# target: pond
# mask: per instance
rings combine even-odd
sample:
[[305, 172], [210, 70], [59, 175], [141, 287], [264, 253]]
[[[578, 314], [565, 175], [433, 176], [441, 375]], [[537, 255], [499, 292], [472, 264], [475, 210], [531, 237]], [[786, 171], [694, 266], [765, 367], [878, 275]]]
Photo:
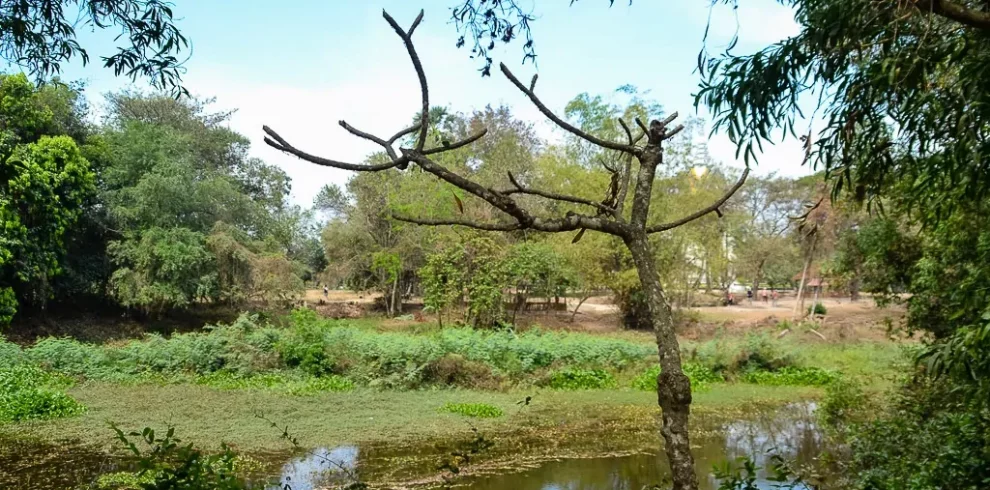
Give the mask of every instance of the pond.
[[[571, 441], [566, 448], [555, 446], [551, 441], [527, 440], [500, 447], [497, 439], [494, 447], [475, 456], [463, 469], [458, 485], [480, 490], [575, 490], [622, 489], [637, 490], [666, 482], [668, 476], [665, 459], [658, 441], [647, 446], [631, 444], [625, 449], [622, 435], [603, 431], [582, 440], [576, 449]], [[258, 488], [279, 489], [287, 483], [294, 490], [317, 490], [357, 478], [376, 487], [428, 487], [441, 485], [443, 481], [438, 465], [448, 458], [455, 445], [434, 443], [428, 445], [407, 447], [346, 445], [332, 448], [319, 448], [304, 455], [251, 455], [263, 464], [255, 481]], [[738, 420], [716, 422], [700, 419], [696, 424], [709, 426], [693, 437], [699, 479], [703, 489], [710, 490], [719, 486], [711, 472], [714, 465], [741, 457], [750, 457], [759, 466], [766, 466], [770, 454], [778, 454], [801, 463], [811, 463], [822, 450], [822, 437], [813, 415], [814, 403], [800, 403], [754, 412]], [[0, 440], [0, 488], [71, 488], [94, 481], [97, 475], [127, 467], [103, 453], [70, 446], [42, 446]], [[771, 488], [764, 472], [759, 472], [758, 486]]]
[[[498, 458], [494, 461], [483, 461], [466, 471], [468, 476], [457, 484], [476, 490], [587, 490], [624, 489], [637, 490], [666, 482], [669, 473], [660, 447], [637, 451], [633, 454], [616, 453], [614, 444], [599, 441], [609, 456], [596, 457], [592, 454], [561, 459], [547, 458]], [[814, 403], [801, 403], [755, 414], [750, 418], [723, 423], [695, 438], [698, 475], [703, 489], [715, 489], [719, 484], [712, 474], [713, 465], [748, 456], [760, 467], [767, 466], [771, 454], [778, 454], [799, 463], [811, 463], [820, 454], [823, 441], [813, 415]], [[282, 467], [282, 483], [290, 483], [292, 490], [319, 490], [353, 477], [385, 487], [434, 486], [443, 483], [437, 476], [438, 453], [434, 448], [422, 448], [414, 454], [388, 454], [385, 449], [342, 446], [332, 450], [321, 449], [308, 456], [293, 459]], [[767, 473], [761, 470], [756, 484], [762, 488], [771, 488]]]

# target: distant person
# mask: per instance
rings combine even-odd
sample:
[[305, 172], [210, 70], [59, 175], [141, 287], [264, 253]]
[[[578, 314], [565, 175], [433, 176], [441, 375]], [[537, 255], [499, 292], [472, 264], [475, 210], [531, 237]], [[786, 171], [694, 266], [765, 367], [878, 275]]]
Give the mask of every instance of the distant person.
[[753, 297], [753, 293], [752, 289], [747, 289], [747, 298], [750, 303], [752, 303]]
[[323, 290], [323, 296], [328, 299], [328, 295], [329, 291], [328, 286], [325, 284], [324, 283]]
[[727, 305], [730, 306], [734, 305], [734, 294], [730, 292], [727, 296]]
[[760, 293], [762, 302], [765, 304], [768, 303], [768, 293], [766, 289], [762, 289]]
[[771, 294], [772, 302], [772, 306], [775, 307], [777, 306], [779, 298], [779, 294], [777, 290], [773, 290]]

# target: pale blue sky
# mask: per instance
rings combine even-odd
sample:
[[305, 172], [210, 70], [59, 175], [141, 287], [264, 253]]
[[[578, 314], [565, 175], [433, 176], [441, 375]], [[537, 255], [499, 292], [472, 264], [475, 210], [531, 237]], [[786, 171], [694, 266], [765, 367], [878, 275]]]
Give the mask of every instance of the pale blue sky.
[[[347, 134], [336, 123], [341, 118], [366, 131], [389, 135], [408, 122], [419, 105], [418, 85], [401, 42], [381, 17], [383, 7], [407, 27], [422, 6], [427, 13], [414, 38], [430, 82], [431, 103], [466, 112], [490, 104], [508, 104], [519, 118], [533, 122], [541, 135], [553, 139], [558, 134], [497, 69], [490, 78], [481, 78], [467, 50], [453, 47], [458, 34], [448, 19], [453, 0], [299, 0], [274, 3], [269, 0], [221, 1], [217, 0], [179, 1], [174, 7], [181, 28], [193, 44], [192, 56], [187, 63], [186, 86], [196, 95], [217, 97], [217, 108], [238, 108], [230, 126], [252, 139], [252, 154], [283, 167], [293, 179], [293, 198], [306, 206], [324, 182], [344, 183], [349, 173], [316, 167], [270, 149], [262, 143], [262, 124], [269, 124], [300, 149], [337, 159], [357, 161], [376, 148]], [[693, 97], [699, 77], [693, 72], [709, 12], [708, 0], [635, 0], [632, 6], [621, 0], [609, 9], [607, 0], [581, 0], [568, 8], [569, 0], [539, 0], [533, 12], [541, 18], [533, 24], [539, 61], [538, 93], [546, 104], [559, 113], [567, 101], [582, 92], [610, 96], [617, 87], [628, 83], [647, 91], [668, 110], [693, 115]], [[749, 52], [798, 32], [790, 11], [771, 0], [744, 1], [738, 13], [740, 40], [735, 52]], [[801, 165], [800, 143], [791, 141], [767, 149], [755, 171], [761, 174], [776, 171], [785, 175], [805, 175], [811, 171]], [[89, 98], [98, 106], [104, 92], [129, 85], [96, 63], [84, 68], [77, 63], [64, 69], [64, 78], [87, 80]], [[724, 46], [736, 27], [736, 17], [730, 8], [715, 9], [709, 46]], [[498, 56], [524, 81], [535, 73], [532, 64], [520, 65], [522, 54], [519, 42], [498, 50]], [[111, 52], [112, 35], [88, 32], [81, 37], [93, 57]], [[734, 149], [725, 137], [717, 135], [708, 142], [714, 158], [735, 166]]]

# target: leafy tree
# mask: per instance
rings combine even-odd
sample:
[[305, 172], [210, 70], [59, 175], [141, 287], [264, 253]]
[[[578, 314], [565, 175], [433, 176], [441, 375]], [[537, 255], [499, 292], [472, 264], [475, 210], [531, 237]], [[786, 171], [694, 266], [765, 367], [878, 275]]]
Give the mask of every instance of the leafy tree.
[[439, 326], [443, 327], [443, 317], [451, 308], [460, 304], [463, 298], [466, 279], [463, 266], [464, 258], [464, 248], [459, 246], [446, 246], [427, 256], [425, 265], [418, 272], [422, 282], [424, 307], [437, 314]]
[[[394, 174], [401, 170], [427, 173], [457, 189], [464, 197], [453, 194], [459, 215], [424, 218], [400, 214], [394, 216], [403, 221], [432, 226], [457, 225], [488, 231], [515, 232], [519, 231], [570, 232], [578, 242], [586, 231], [606, 233], [620, 238], [629, 250], [648, 300], [649, 316], [656, 332], [661, 370], [658, 379], [658, 401], [663, 410], [662, 435], [676, 488], [697, 489], [698, 485], [687, 429], [691, 399], [690, 381], [681, 368], [679, 347], [674, 331], [670, 306], [666, 299], [649, 239], [650, 235], [673, 229], [718, 211], [745, 181], [748, 169], [726, 193], [705, 207], [668, 223], [649, 223], [657, 168], [663, 161], [663, 144], [681, 131], [683, 127], [670, 127], [677, 114], [649, 122], [637, 121], [642, 136], [635, 138], [626, 120], [620, 124], [626, 137], [618, 142], [601, 138], [583, 131], [561, 119], [546, 108], [535, 93], [536, 77], [528, 85], [522, 83], [502, 64], [501, 69], [508, 79], [533, 102], [545, 116], [566, 131], [604, 148], [623, 153], [636, 162], [636, 175], [614, 168], [609, 171], [617, 185], [607, 192], [604, 200], [578, 195], [557, 194], [534, 187], [530, 180], [507, 173], [509, 187], [502, 188], [486, 185], [452, 170], [440, 161], [442, 155], [471, 145], [485, 136], [484, 129], [464, 139], [428, 147], [430, 105], [425, 73], [411, 37], [422, 19], [422, 12], [408, 29], [404, 29], [386, 12], [385, 18], [406, 46], [421, 85], [422, 105], [419, 124], [399, 131], [388, 139], [374, 136], [341, 121], [340, 125], [350, 133], [381, 145], [385, 157], [367, 164], [355, 164], [314, 156], [296, 147], [266, 125], [266, 143], [276, 149], [316, 164], [369, 174]], [[562, 214], [536, 215], [514, 196], [548, 199], [572, 208]], [[408, 134], [417, 134], [413, 145], [395, 150], [394, 143]], [[462, 211], [477, 207], [488, 210], [489, 219], [473, 218]], [[632, 204], [627, 216], [622, 207], [628, 190], [632, 190]], [[590, 209], [594, 214], [574, 210]]]
[[[0, 325], [8, 324], [19, 304], [43, 307], [53, 293], [52, 280], [61, 273], [66, 253], [65, 236], [79, 219], [85, 203], [94, 190], [95, 176], [75, 141], [67, 136], [45, 136], [59, 130], [59, 124], [65, 122], [76, 113], [69, 111], [72, 101], [62, 93], [46, 87], [36, 87], [22, 75], [4, 76], [0, 78], [0, 211], [3, 234], [0, 243], [0, 308], [3, 312]], [[56, 109], [72, 112], [56, 114]]]
[[133, 81], [139, 77], [146, 78], [157, 88], [171, 90], [178, 94], [189, 94], [181, 85], [181, 60], [177, 57], [189, 44], [174, 23], [170, 2], [155, 0], [13, 0], [0, 6], [0, 56], [7, 62], [24, 67], [39, 78], [46, 78], [60, 72], [63, 63], [79, 57], [85, 65], [90, 59], [89, 52], [79, 44], [76, 33], [78, 28], [119, 29], [118, 39], [124, 40], [115, 53], [100, 57], [105, 68], [112, 68], [117, 76], [126, 75]]
[[[289, 180], [285, 172], [260, 160], [247, 157], [248, 141], [223, 125], [230, 113], [210, 113], [209, 100], [181, 99], [127, 92], [108, 96], [109, 109], [102, 137], [107, 149], [99, 154], [103, 162], [100, 194], [112, 228], [121, 231], [110, 238], [108, 248], [117, 270], [113, 272], [110, 290], [123, 306], [142, 308], [146, 313], [162, 314], [169, 309], [188, 307], [201, 298], [235, 304], [253, 300], [284, 305], [302, 288], [301, 279], [312, 274], [306, 266], [293, 260], [311, 260], [313, 234], [310, 213], [288, 204]], [[175, 250], [166, 250], [163, 239], [176, 237]]]
[[216, 277], [212, 272], [213, 257], [206, 245], [206, 237], [201, 233], [184, 228], [168, 228], [154, 227], [144, 230], [139, 236], [111, 243], [109, 253], [118, 267], [111, 279], [111, 291], [121, 304], [127, 307], [140, 309], [147, 314], [158, 316], [172, 308], [185, 307], [199, 299], [209, 297], [216, 286]]

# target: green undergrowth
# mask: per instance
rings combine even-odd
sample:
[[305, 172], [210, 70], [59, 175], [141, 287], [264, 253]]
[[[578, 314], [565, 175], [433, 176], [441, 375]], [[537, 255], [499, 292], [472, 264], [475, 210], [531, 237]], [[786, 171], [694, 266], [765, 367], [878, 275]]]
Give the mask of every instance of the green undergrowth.
[[375, 331], [343, 321], [323, 319], [310, 310], [296, 310], [285, 328], [276, 327], [245, 314], [231, 324], [208, 326], [201, 332], [177, 334], [167, 338], [155, 335], [121, 344], [97, 345], [66, 338], [46, 338], [25, 349], [0, 339], [0, 349], [7, 363], [30, 365], [85, 380], [119, 383], [172, 383], [193, 382], [221, 388], [267, 389], [294, 383], [298, 390], [319, 389], [341, 391], [356, 385], [384, 388], [416, 388], [428, 386], [451, 386], [486, 389], [534, 383], [551, 372], [572, 369], [601, 370], [620, 372], [642, 366], [656, 352], [650, 344], [583, 334], [529, 330], [525, 332], [475, 330], [468, 328], [449, 328], [421, 334]]
[[7, 367], [0, 367], [0, 423], [36, 419], [47, 419], [67, 417], [79, 414], [85, 411], [85, 407], [67, 394], [63, 390], [72, 385], [72, 380], [64, 376], [44, 371], [36, 367], [27, 365], [16, 365]]
[[469, 417], [478, 418], [496, 418], [504, 415], [504, 411], [500, 408], [491, 404], [481, 403], [456, 403], [448, 402], [440, 407], [437, 411], [457, 414]]
[[552, 373], [547, 384], [550, 388], [565, 390], [600, 389], [614, 388], [617, 384], [614, 376], [606, 370], [600, 369], [568, 369], [559, 371]]
[[[656, 348], [650, 341], [628, 337], [536, 330], [479, 330], [457, 327], [413, 332], [384, 332], [369, 328], [369, 321], [327, 320], [308, 310], [296, 310], [279, 327], [246, 313], [230, 324], [209, 325], [201, 331], [100, 345], [64, 338], [46, 338], [25, 349], [0, 337], [0, 369], [25, 365], [78, 380], [120, 384], [196, 384], [223, 390], [260, 390], [303, 396], [368, 387], [382, 389], [417, 389], [447, 387], [502, 391], [509, 389], [535, 387], [558, 390], [591, 390], [629, 387], [654, 391], [657, 377]], [[804, 344], [775, 339], [764, 333], [739, 337], [720, 337], [701, 343], [685, 343], [682, 349], [683, 366], [697, 392], [715, 383], [736, 382], [771, 385], [823, 386], [841, 375], [871, 381], [887, 375], [904, 354], [892, 343], [830, 344]]]

